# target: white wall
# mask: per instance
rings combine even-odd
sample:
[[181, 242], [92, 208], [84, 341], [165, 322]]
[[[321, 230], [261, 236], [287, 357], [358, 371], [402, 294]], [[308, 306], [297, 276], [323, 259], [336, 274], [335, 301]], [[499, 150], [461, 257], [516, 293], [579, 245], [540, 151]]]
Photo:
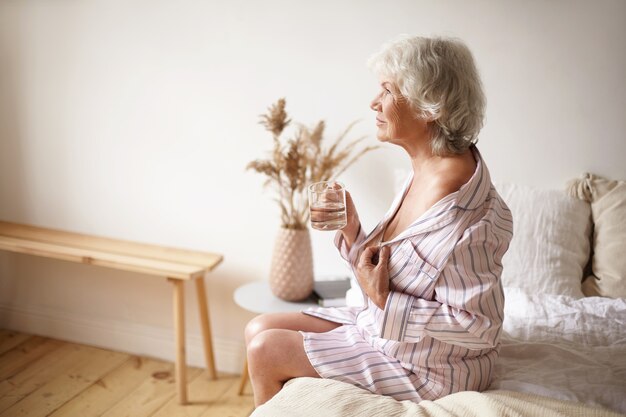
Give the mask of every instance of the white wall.
[[[153, 243], [224, 253], [225, 261], [207, 280], [219, 369], [236, 372], [241, 364], [243, 326], [251, 316], [232, 302], [232, 291], [244, 282], [266, 280], [274, 237], [279, 224], [278, 212], [259, 175], [243, 169], [250, 160], [264, 156], [272, 142], [258, 122], [258, 115], [279, 97], [286, 97], [292, 119], [309, 124], [326, 119], [330, 138], [335, 136], [352, 120], [363, 119], [353, 133], [369, 135], [368, 143], [375, 143], [374, 115], [367, 107], [377, 87], [375, 78], [366, 70], [365, 61], [385, 41], [401, 33], [454, 35], [463, 38], [473, 50], [483, 77], [489, 104], [480, 146], [495, 179], [561, 189], [565, 181], [585, 171], [625, 179], [626, 133], [626, 1], [331, 1], [191, 1], [25, 0], [0, 2], [0, 219]], [[172, 359], [170, 288], [165, 281], [145, 276], [0, 252], [0, 325]], [[408, 165], [401, 151], [386, 147], [364, 158], [341, 178], [351, 190], [367, 226], [372, 227], [391, 201], [394, 170]], [[313, 233], [316, 272], [326, 274], [343, 270], [326, 233]], [[202, 364], [193, 289], [189, 287], [190, 362]]]

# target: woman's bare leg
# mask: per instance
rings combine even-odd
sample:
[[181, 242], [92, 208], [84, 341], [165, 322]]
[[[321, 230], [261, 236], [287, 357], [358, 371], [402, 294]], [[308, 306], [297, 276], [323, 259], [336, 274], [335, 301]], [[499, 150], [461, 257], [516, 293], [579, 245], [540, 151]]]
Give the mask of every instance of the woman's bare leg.
[[282, 387], [287, 380], [301, 376], [320, 377], [310, 363], [304, 350], [303, 337], [298, 331], [317, 332], [326, 332], [340, 326], [340, 324], [299, 313], [277, 313], [275, 314], [265, 314], [257, 317], [249, 322], [245, 331], [248, 359], [248, 367], [255, 398], [255, 405], [259, 406], [273, 397]]
[[316, 317], [297, 312], [291, 312], [287, 313], [274, 313], [262, 314], [254, 318], [246, 325], [245, 332], [246, 347], [256, 335], [265, 330], [274, 329], [282, 329], [298, 331], [312, 332], [321, 333], [329, 331], [342, 325], [341, 324], [329, 321]]

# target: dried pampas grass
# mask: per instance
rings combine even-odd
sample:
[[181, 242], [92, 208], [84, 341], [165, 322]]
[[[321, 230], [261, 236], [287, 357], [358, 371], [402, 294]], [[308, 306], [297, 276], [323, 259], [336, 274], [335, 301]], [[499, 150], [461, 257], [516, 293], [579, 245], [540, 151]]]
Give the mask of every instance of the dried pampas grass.
[[342, 142], [356, 123], [351, 123], [329, 148], [322, 147], [325, 127], [324, 121], [319, 122], [311, 129], [299, 123], [294, 135], [283, 144], [280, 137], [291, 122], [285, 109], [287, 100], [282, 98], [269, 108], [267, 114], [261, 115], [261, 123], [273, 136], [273, 149], [268, 159], [260, 159], [250, 162], [246, 167], [267, 176], [266, 186], [272, 186], [277, 194], [276, 200], [280, 207], [282, 226], [289, 229], [306, 229], [309, 215], [306, 187], [315, 182], [336, 178], [366, 153], [379, 146], [367, 146], [357, 151], [357, 146], [365, 137], [358, 138], [341, 147]]

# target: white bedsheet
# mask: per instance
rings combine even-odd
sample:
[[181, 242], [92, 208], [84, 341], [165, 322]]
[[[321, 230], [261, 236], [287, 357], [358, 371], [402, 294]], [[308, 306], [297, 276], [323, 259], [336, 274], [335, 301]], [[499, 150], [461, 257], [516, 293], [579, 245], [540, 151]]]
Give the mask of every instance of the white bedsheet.
[[598, 404], [626, 414], [626, 299], [610, 299], [597, 297], [577, 299], [571, 297], [542, 294], [528, 294], [518, 289], [506, 288], [505, 320], [500, 357], [497, 364], [493, 382], [490, 388], [534, 393], [560, 399], [579, 401], [590, 405]]

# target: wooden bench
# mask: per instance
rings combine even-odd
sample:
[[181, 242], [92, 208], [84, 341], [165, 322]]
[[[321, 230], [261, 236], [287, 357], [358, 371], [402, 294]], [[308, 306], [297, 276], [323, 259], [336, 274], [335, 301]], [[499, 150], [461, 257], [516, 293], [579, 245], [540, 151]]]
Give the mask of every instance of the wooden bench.
[[167, 279], [173, 286], [173, 310], [176, 347], [176, 357], [175, 368], [178, 397], [181, 404], [187, 403], [184, 297], [184, 282], [188, 280], [195, 281], [207, 368], [211, 378], [216, 379], [216, 373], [204, 279], [205, 274], [213, 269], [222, 261], [223, 257], [217, 254], [171, 248], [93, 236], [8, 222], [0, 221], [0, 250], [32, 255], [141, 273]]

